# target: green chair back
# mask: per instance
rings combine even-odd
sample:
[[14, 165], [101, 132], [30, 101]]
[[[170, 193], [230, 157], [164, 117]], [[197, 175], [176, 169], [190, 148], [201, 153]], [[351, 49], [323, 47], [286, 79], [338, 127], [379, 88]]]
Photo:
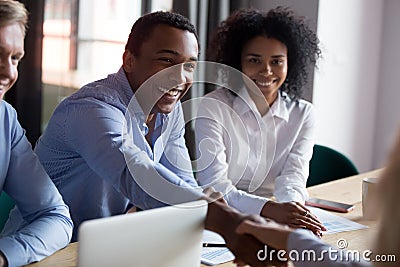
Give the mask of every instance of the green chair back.
[[313, 149], [313, 154], [312, 158], [310, 162], [310, 172], [309, 177], [307, 183], [307, 187], [331, 181], [350, 176], [355, 175], [359, 173], [356, 167], [351, 160], [341, 153], [335, 150], [325, 146], [319, 145], [315, 145]]
[[0, 192], [0, 231], [2, 230], [7, 220], [8, 220], [9, 214], [12, 208], [14, 207], [15, 203], [13, 199], [4, 192]]

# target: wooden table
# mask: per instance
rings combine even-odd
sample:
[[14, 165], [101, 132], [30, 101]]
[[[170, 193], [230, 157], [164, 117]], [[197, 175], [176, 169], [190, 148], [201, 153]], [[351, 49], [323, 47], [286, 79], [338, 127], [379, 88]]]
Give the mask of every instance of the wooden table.
[[348, 249], [362, 251], [368, 249], [373, 249], [372, 243], [375, 238], [378, 228], [378, 221], [364, 220], [362, 214], [362, 197], [361, 193], [362, 189], [362, 179], [369, 177], [379, 177], [382, 172], [382, 169], [377, 170], [350, 177], [315, 186], [309, 188], [309, 194], [313, 197], [317, 197], [330, 200], [343, 202], [355, 205], [355, 209], [348, 213], [334, 213], [336, 214], [358, 223], [369, 226], [369, 228], [359, 230], [326, 235], [323, 238], [324, 241], [336, 248], [336, 244], [339, 239], [345, 239], [348, 243]]
[[[360, 230], [338, 233], [323, 236], [323, 240], [334, 247], [339, 239], [345, 239], [348, 244], [348, 249], [362, 251], [368, 249], [372, 250], [374, 248], [371, 245], [377, 231], [378, 226], [376, 221], [367, 221], [362, 218], [361, 195], [362, 179], [368, 177], [377, 177], [381, 174], [382, 169], [377, 170], [350, 177], [319, 185], [308, 188], [310, 197], [317, 197], [329, 200], [344, 202], [355, 205], [355, 209], [347, 214], [337, 213], [339, 215], [359, 223], [369, 226], [369, 228]], [[41, 261], [27, 266], [32, 267], [47, 267], [51, 266], [62, 267], [76, 267], [76, 260], [78, 243], [71, 243], [70, 245]], [[232, 267], [237, 265], [230, 262], [225, 264], [217, 265], [220, 267]], [[200, 265], [203, 267], [207, 265]]]

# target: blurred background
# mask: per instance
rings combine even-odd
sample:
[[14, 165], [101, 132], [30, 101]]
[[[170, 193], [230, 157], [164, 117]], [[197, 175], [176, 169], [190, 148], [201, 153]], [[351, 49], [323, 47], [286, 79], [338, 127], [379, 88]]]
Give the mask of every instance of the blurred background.
[[[44, 130], [55, 107], [66, 97], [88, 82], [103, 78], [108, 74], [117, 72], [122, 63], [122, 53], [132, 25], [139, 16], [152, 11], [163, 10], [178, 12], [188, 17], [197, 28], [202, 52], [200, 60], [205, 60], [208, 38], [220, 21], [224, 19], [234, 10], [247, 7], [268, 10], [279, 5], [291, 7], [298, 15], [307, 17], [311, 26], [317, 31], [324, 56], [306, 89], [305, 99], [314, 103], [317, 111], [317, 130], [316, 143], [331, 147], [342, 152], [354, 161], [359, 171], [363, 172], [383, 166], [396, 136], [400, 129], [400, 90], [399, 85], [400, 69], [397, 65], [400, 61], [400, 0], [198, 0], [19, 0], [26, 5], [30, 13], [30, 24], [25, 43], [25, 56], [20, 65], [20, 77], [13, 90], [7, 93], [6, 100], [17, 109], [22, 126], [26, 129], [28, 138], [33, 145]], [[197, 84], [185, 98], [202, 96], [208, 90]], [[193, 148], [193, 131], [189, 125], [186, 138], [189, 148]]]

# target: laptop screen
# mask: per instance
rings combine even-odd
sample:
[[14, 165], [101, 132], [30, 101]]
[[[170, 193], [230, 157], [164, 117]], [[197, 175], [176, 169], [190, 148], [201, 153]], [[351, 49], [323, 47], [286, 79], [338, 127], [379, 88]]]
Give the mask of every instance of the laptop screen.
[[162, 267], [198, 267], [200, 263], [200, 257], [202, 245], [202, 235], [207, 209], [207, 202], [203, 200], [187, 203], [176, 206], [171, 206], [133, 213], [86, 221], [80, 225], [78, 235], [78, 267], [106, 267], [115, 266], [122, 267], [126, 266], [149, 267], [153, 266]]

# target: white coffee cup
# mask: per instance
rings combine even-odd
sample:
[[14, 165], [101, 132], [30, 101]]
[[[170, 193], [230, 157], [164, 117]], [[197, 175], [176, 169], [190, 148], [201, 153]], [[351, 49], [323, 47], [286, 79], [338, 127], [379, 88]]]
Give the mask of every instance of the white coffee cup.
[[364, 178], [362, 182], [362, 202], [363, 218], [367, 220], [374, 220], [378, 218], [378, 210], [376, 206], [378, 194], [378, 186], [379, 178]]

